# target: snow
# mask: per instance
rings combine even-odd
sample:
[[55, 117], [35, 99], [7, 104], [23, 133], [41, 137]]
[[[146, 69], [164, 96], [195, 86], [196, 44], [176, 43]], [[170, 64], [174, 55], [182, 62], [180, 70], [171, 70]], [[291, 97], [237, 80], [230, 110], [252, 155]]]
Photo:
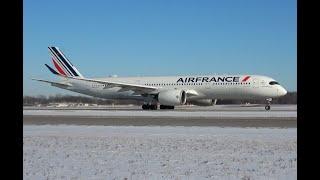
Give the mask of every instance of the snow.
[[297, 179], [297, 128], [284, 129], [270, 128], [230, 128], [208, 127], [167, 127], [99, 126], [42, 125], [44, 126], [25, 125], [23, 139], [23, 170], [24, 179], [134, 179]]
[[150, 111], [134, 110], [136, 111], [130, 110], [119, 110], [121, 111], [113, 110], [104, 111], [102, 110], [23, 110], [23, 115], [29, 115], [62, 116], [101, 116], [130, 117], [134, 116], [143, 117], [228, 117], [239, 118], [250, 117], [248, 118], [261, 117], [265, 118], [272, 117], [297, 117], [297, 112], [295, 111], [236, 111]]

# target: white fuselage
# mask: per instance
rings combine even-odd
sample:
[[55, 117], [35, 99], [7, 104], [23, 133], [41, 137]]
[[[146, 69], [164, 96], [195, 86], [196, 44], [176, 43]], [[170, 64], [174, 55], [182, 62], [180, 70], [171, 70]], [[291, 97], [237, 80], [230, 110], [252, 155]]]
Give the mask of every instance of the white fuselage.
[[[275, 98], [283, 96], [288, 92], [284, 88], [273, 79], [267, 76], [253, 75], [203, 75], [199, 76], [191, 75], [189, 76], [175, 76], [153, 77], [124, 77], [96, 78], [94, 79], [115, 82], [150, 86], [159, 88], [153, 93], [157, 93], [164, 91], [177, 89], [186, 91], [190, 94], [194, 94], [194, 96], [190, 96], [187, 98], [191, 100], [204, 99], [258, 99]], [[136, 99], [143, 100], [147, 98], [143, 96], [135, 94], [132, 90], [123, 91], [120, 87], [109, 87], [106, 85], [100, 83], [90, 82], [86, 82], [74, 79], [65, 79], [65, 82], [73, 85], [64, 89], [92, 96], [108, 99]], [[275, 82], [277, 83], [270, 83], [271, 82]]]

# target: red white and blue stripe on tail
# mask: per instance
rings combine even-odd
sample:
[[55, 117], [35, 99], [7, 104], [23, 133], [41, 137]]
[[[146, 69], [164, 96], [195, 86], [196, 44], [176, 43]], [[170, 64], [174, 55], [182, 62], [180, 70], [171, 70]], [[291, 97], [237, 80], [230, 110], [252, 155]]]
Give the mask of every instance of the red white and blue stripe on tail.
[[49, 66], [50, 65], [45, 64], [48, 69], [54, 74], [56, 75], [60, 75], [70, 77], [83, 77], [79, 71], [76, 68], [66, 57], [58, 47], [48, 47], [50, 53], [52, 57], [52, 61], [56, 70], [55, 70]]

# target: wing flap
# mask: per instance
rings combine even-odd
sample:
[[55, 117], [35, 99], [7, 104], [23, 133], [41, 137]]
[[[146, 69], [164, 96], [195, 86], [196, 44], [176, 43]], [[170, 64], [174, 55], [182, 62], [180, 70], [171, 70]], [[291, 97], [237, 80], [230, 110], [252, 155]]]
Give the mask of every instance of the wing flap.
[[158, 89], [157, 87], [141, 85], [135, 84], [125, 83], [106, 81], [93, 79], [85, 78], [71, 77], [67, 77], [67, 78], [79, 80], [83, 81], [92, 82], [103, 84], [106, 86], [104, 88], [118, 87], [122, 88], [117, 92], [129, 91], [131, 90], [135, 92], [135, 94], [144, 94], [155, 93]]

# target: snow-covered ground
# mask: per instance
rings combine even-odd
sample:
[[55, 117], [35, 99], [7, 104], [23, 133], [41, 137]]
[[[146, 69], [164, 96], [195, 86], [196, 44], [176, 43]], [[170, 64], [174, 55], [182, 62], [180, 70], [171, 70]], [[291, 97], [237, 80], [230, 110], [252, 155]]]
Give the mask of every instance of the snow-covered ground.
[[297, 128], [280, 129], [274, 128], [230, 128], [208, 127], [137, 127], [129, 126], [125, 127], [109, 126], [89, 126], [45, 125], [41, 126], [31, 125], [25, 125], [23, 139], [23, 169], [24, 179], [145, 179], [297, 179]]

